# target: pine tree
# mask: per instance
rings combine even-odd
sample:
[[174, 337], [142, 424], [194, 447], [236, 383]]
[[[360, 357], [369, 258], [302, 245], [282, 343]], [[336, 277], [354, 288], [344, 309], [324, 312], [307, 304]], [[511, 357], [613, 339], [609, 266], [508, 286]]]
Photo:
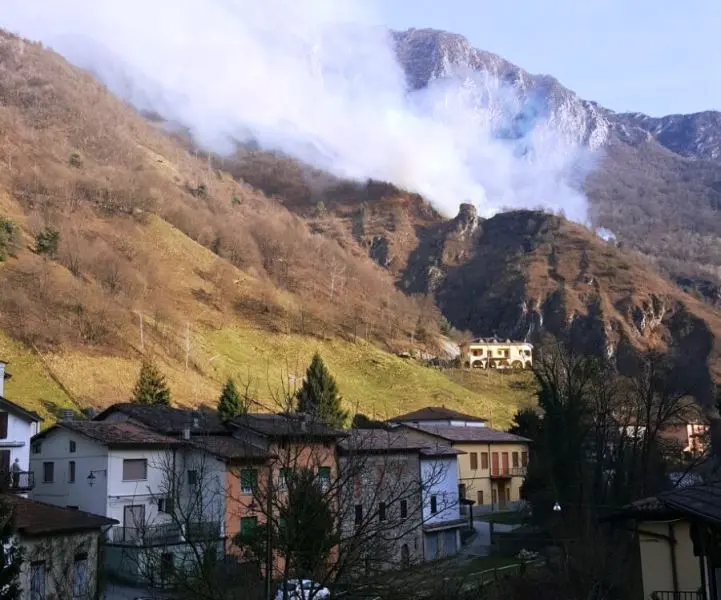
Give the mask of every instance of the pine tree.
[[166, 382], [165, 378], [152, 361], [144, 358], [141, 368], [138, 380], [133, 391], [131, 402], [141, 404], [147, 404], [170, 405], [170, 392]]
[[233, 379], [229, 378], [224, 386], [218, 401], [217, 408], [219, 415], [224, 423], [229, 421], [239, 415], [247, 413], [247, 404], [239, 394]]
[[320, 355], [316, 353], [313, 357], [302, 385], [297, 394], [298, 400], [298, 410], [312, 415], [321, 421], [332, 427], [343, 427], [348, 417], [348, 413], [342, 409], [342, 399], [339, 395], [336, 382], [326, 367]]
[[19, 581], [19, 577], [23, 560], [22, 551], [13, 541], [14, 529], [13, 516], [11, 507], [5, 500], [0, 500], [0, 600], [18, 600], [22, 596]]

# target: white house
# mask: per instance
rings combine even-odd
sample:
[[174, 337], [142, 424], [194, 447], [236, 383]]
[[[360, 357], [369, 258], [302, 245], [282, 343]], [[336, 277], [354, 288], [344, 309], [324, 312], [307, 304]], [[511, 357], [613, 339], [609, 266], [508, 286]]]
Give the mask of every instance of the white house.
[[0, 490], [11, 490], [17, 493], [25, 493], [33, 488], [33, 475], [29, 466], [30, 438], [38, 432], [38, 424], [42, 419], [35, 413], [27, 410], [4, 398], [4, 381], [11, 377], [6, 371], [6, 363], [0, 360]]
[[460, 530], [466, 523], [466, 519], [461, 516], [460, 507], [457, 456], [464, 453], [446, 445], [429, 443], [420, 450], [421, 481], [424, 482], [423, 497], [423, 532], [425, 560], [432, 560], [453, 555], [457, 553], [461, 545]]
[[225, 464], [192, 445], [188, 439], [164, 435], [130, 422], [114, 421], [62, 421], [32, 439], [31, 468], [36, 474], [36, 485], [31, 498], [56, 505], [96, 513], [118, 521], [109, 531], [105, 566], [117, 575], [145, 583], [157, 574], [147, 572], [150, 553], [168, 567], [168, 562], [183, 560], [184, 543], [201, 533], [218, 542], [223, 534]]

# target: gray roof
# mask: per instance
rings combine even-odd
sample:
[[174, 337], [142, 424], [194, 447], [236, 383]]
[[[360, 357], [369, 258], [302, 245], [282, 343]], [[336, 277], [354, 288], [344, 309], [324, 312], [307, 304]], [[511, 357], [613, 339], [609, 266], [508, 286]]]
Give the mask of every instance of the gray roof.
[[658, 499], [666, 506], [689, 516], [716, 523], [721, 523], [721, 482], [703, 485], [691, 486], [673, 490], [659, 495]]
[[[196, 410], [158, 405], [150, 405], [130, 403], [119, 403], [111, 406], [96, 416], [94, 421], [102, 421], [110, 414], [114, 412], [120, 412], [151, 429], [166, 434], [173, 434], [180, 435], [189, 426], [193, 434], [220, 435], [230, 433], [229, 429], [222, 422], [215, 410], [204, 408]], [[197, 421], [197, 427], [193, 426]]]
[[409, 424], [405, 426], [442, 438], [451, 442], [460, 443], [531, 443], [530, 439], [506, 432], [492, 429], [487, 427], [445, 426], [423, 425], [424, 424], [412, 425]]
[[235, 460], [262, 459], [267, 458], [269, 454], [266, 449], [254, 444], [249, 441], [230, 436], [219, 436], [194, 436], [191, 440], [191, 444], [196, 447], [206, 451], [224, 460]]
[[269, 413], [250, 413], [235, 418], [230, 425], [240, 428], [244, 428], [269, 438], [311, 438], [332, 440], [344, 437], [347, 433], [333, 428], [307, 415], [300, 413], [283, 413], [279, 414]]
[[431, 439], [427, 436], [409, 428], [398, 428], [394, 429], [351, 429], [348, 436], [339, 443], [339, 451], [345, 452], [389, 453], [402, 452], [417, 453], [425, 457], [439, 457], [444, 456], [449, 457], [464, 453], [436, 439]]
[[487, 419], [459, 412], [442, 406], [443, 407], [427, 407], [398, 416], [389, 420], [392, 422], [416, 422], [438, 420], [460, 420], [476, 422], [487, 422]]
[[73, 432], [110, 447], [176, 447], [184, 444], [183, 440], [154, 432], [147, 428], [126, 422], [71, 421], [62, 421], [33, 437], [33, 441], [42, 439], [57, 429], [65, 429]]

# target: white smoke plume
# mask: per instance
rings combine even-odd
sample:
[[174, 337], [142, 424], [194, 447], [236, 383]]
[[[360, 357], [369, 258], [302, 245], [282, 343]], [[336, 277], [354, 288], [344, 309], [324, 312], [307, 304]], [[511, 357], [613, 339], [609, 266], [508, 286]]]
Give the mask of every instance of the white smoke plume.
[[50, 46], [77, 65], [95, 73], [108, 87], [142, 109], [148, 109], [188, 128], [202, 147], [221, 154], [234, 151], [236, 141], [256, 140], [263, 148], [281, 151], [342, 178], [384, 180], [426, 196], [443, 214], [454, 215], [460, 202], [472, 202], [485, 217], [505, 208], [544, 208], [583, 223], [587, 219], [586, 198], [578, 191], [589, 164], [587, 153], [538, 115], [516, 139], [499, 139], [498, 127], [525, 108], [513, 92], [485, 75], [465, 73], [435, 83], [420, 92], [409, 92], [388, 31], [379, 26], [367, 0], [37, 0], [6, 1], [0, 13], [0, 26]]

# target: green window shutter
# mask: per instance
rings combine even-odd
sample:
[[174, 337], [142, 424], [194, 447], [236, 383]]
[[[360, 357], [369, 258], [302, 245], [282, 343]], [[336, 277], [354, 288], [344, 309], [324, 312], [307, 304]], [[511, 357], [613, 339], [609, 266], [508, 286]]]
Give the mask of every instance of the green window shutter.
[[246, 470], [241, 470], [241, 492], [248, 494], [252, 493], [256, 490], [257, 486], [258, 474], [257, 470], [253, 469]]
[[240, 534], [248, 534], [252, 532], [257, 526], [257, 517], [241, 517], [241, 523]]

